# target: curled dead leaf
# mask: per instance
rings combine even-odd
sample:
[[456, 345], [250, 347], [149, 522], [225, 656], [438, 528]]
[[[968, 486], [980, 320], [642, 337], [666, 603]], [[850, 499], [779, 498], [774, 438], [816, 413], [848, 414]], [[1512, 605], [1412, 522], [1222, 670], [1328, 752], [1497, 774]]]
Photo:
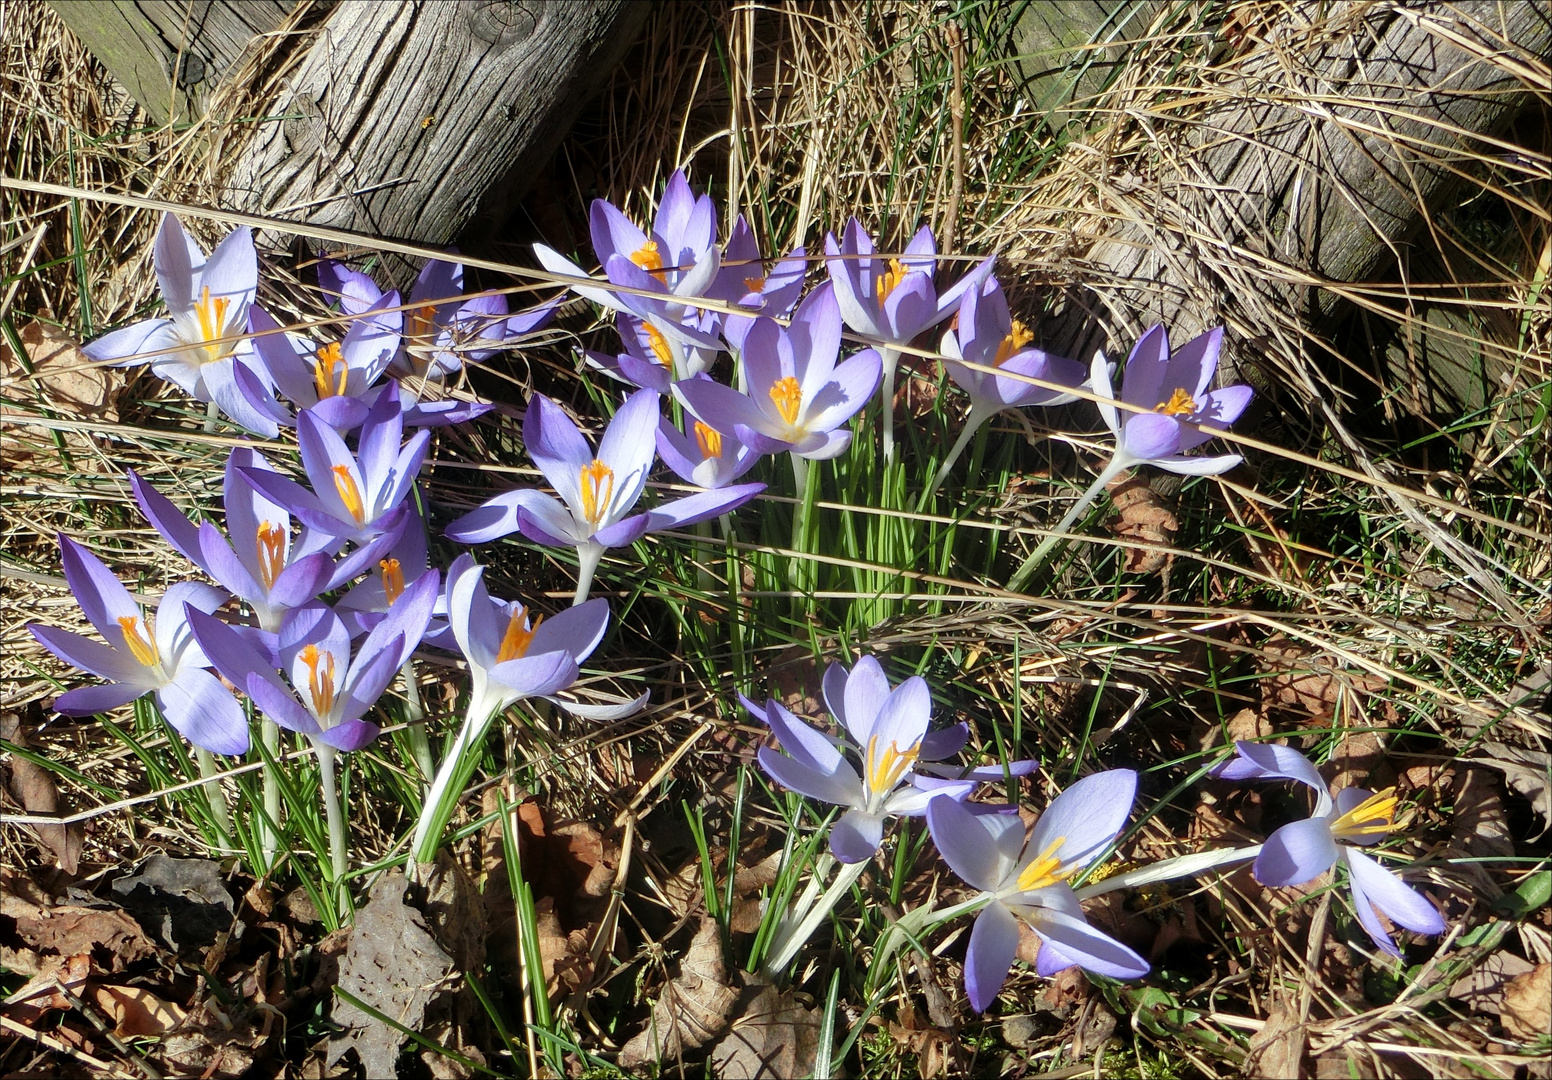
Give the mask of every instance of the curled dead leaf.
[[1511, 980], [1504, 989], [1501, 1019], [1506, 1029], [1519, 1038], [1529, 1040], [1544, 1038], [1552, 1027], [1552, 963], [1541, 963], [1533, 970]]
[[[698, 1048], [728, 1029], [730, 1014], [739, 997], [739, 990], [730, 985], [722, 950], [721, 931], [715, 919], [703, 917], [680, 965], [680, 974], [663, 986], [645, 1028], [622, 1047], [618, 1061], [621, 1068], [629, 1071], [650, 1062], [675, 1062], [687, 1051]], [[719, 1068], [719, 1076], [744, 1075]], [[773, 1077], [800, 1073], [772, 1073]]]
[[175, 1003], [167, 1001], [143, 988], [101, 984], [94, 989], [93, 996], [97, 1004], [115, 1024], [114, 1034], [120, 1037], [160, 1037], [166, 1035], [183, 1024], [187, 1016], [186, 1010]]
[[[13, 754], [6, 767], [6, 788], [27, 814], [59, 815], [64, 808], [52, 773], [27, 758]], [[80, 822], [68, 825], [29, 825], [25, 827], [35, 835], [40, 845], [54, 856], [57, 864], [65, 874], [73, 877], [76, 873], [84, 840], [84, 827]], [[0, 716], [0, 738], [19, 747], [27, 746], [19, 714], [8, 713]]]
[[1146, 478], [1131, 472], [1109, 485], [1112, 505], [1118, 515], [1109, 524], [1117, 538], [1151, 546], [1126, 547], [1125, 568], [1128, 572], [1149, 574], [1166, 569], [1174, 559], [1168, 552], [1157, 550], [1155, 546], [1172, 546], [1179, 529], [1179, 521], [1160, 495], [1152, 489]]
[[1343, 693], [1372, 694], [1384, 689], [1385, 681], [1375, 676], [1338, 669], [1309, 647], [1281, 635], [1275, 635], [1261, 645], [1267, 675], [1262, 680], [1263, 701], [1267, 705], [1300, 711], [1315, 717], [1329, 717], [1334, 714]]
[[33, 400], [35, 385], [49, 409], [59, 413], [113, 421], [117, 419], [115, 399], [126, 379], [119, 369], [99, 365], [84, 354], [72, 336], [60, 328], [34, 321], [23, 326], [19, 333], [32, 373], [30, 377], [8, 346], [0, 345], [0, 378], [8, 394], [21, 400]]

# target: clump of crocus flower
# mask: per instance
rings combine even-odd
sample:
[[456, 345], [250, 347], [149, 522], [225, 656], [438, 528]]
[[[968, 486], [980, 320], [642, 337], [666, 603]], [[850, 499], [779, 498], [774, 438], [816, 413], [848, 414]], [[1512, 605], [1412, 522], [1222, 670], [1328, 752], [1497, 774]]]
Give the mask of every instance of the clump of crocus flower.
[[1346, 867], [1356, 917], [1375, 945], [1397, 958], [1401, 953], [1377, 916], [1383, 914], [1400, 927], [1422, 934], [1443, 934], [1446, 923], [1432, 904], [1359, 848], [1379, 844], [1393, 831], [1398, 803], [1394, 788], [1377, 793], [1360, 788], [1345, 788], [1333, 799], [1314, 765], [1295, 749], [1278, 745], [1241, 741], [1235, 745], [1235, 757], [1216, 768], [1213, 774], [1225, 780], [1294, 780], [1316, 791], [1316, 807], [1310, 817], [1281, 827], [1264, 842], [1251, 870], [1258, 882], [1273, 887], [1300, 885], [1317, 878], [1338, 863]]

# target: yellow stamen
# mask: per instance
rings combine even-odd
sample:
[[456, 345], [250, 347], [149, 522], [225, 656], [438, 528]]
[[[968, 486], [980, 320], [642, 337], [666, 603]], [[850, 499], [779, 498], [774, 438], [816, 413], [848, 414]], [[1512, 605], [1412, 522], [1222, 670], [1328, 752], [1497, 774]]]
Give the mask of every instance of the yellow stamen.
[[1013, 320], [1010, 333], [1004, 337], [999, 345], [991, 366], [1000, 366], [1033, 340], [1033, 333], [1021, 321]]
[[720, 432], [697, 420], [693, 428], [696, 439], [704, 459], [721, 458], [723, 451], [723, 438]]
[[314, 362], [315, 386], [320, 400], [333, 396], [345, 396], [349, 368], [342, 355], [340, 343], [334, 342], [316, 349]]
[[774, 383], [770, 389], [769, 394], [783, 420], [789, 425], [796, 425], [802, 394], [800, 385], [796, 377], [786, 376]]
[[512, 614], [496, 659], [498, 663], [524, 657], [542, 620], [543, 615], [536, 619], [531, 626], [527, 625], [525, 607], [519, 605]]
[[200, 299], [196, 305], [196, 314], [203, 339], [208, 342], [224, 336], [225, 315], [230, 303], [229, 298], [219, 297], [212, 299], [208, 286], [203, 286]]
[[336, 490], [347, 511], [359, 526], [364, 524], [364, 504], [362, 495], [348, 467], [343, 465], [337, 465], [332, 468]]
[[650, 323], [643, 323], [648, 338], [650, 351], [654, 358], [665, 368], [672, 371], [673, 367], [673, 354], [672, 349], [668, 341], [661, 331]]
[[406, 336], [412, 339], [428, 339], [434, 326], [436, 310], [436, 306], [428, 304], [412, 309]]
[[397, 558], [389, 557], [380, 561], [379, 565], [381, 570], [384, 593], [389, 607], [393, 605], [406, 588], [400, 562]]
[[584, 516], [588, 523], [596, 528], [610, 506], [614, 483], [614, 471], [598, 459], [594, 459], [591, 463], [580, 470], [580, 485]]
[[286, 531], [277, 525], [268, 521], [263, 521], [258, 528], [256, 536], [257, 559], [259, 567], [261, 581], [266, 590], [271, 589], [285, 564], [285, 553]]
[[766, 279], [763, 275], [742, 279], [747, 292], [752, 293], [761, 293], [765, 287]]
[[876, 298], [881, 305], [901, 283], [907, 274], [913, 272], [897, 259], [890, 258], [889, 263], [890, 269], [876, 279]]
[[666, 276], [663, 272], [664, 264], [656, 242], [652, 240], [647, 240], [642, 247], [630, 255], [630, 260], [639, 267], [647, 271], [660, 280], [664, 280]]
[[124, 636], [125, 643], [133, 657], [144, 666], [153, 667], [159, 663], [159, 651], [152, 636], [143, 634], [139, 626], [140, 620], [132, 616], [120, 616], [116, 620]]
[[1390, 831], [1394, 825], [1394, 818], [1398, 803], [1394, 786], [1373, 795], [1360, 804], [1331, 822], [1331, 830], [1334, 836], [1359, 836], [1382, 835]]
[[1196, 402], [1191, 394], [1183, 388], [1177, 388], [1169, 401], [1156, 406], [1154, 411], [1165, 415], [1177, 416], [1182, 415], [1188, 416], [1194, 414], [1197, 410]]
[[1053, 854], [1065, 843], [1065, 837], [1058, 837], [1034, 860], [1021, 871], [1018, 881], [1020, 891], [1032, 891], [1048, 887], [1066, 878], [1076, 866], [1063, 871], [1061, 859]]
[[919, 756], [919, 741], [903, 751], [892, 741], [886, 748], [880, 749], [880, 737], [876, 734], [869, 739], [867, 751], [867, 778], [870, 792], [883, 793], [892, 790]]
[[315, 645], [309, 644], [300, 652], [300, 658], [309, 669], [309, 690], [315, 713], [320, 718], [327, 718], [332, 711], [335, 694], [335, 660], [332, 653], [322, 653]]

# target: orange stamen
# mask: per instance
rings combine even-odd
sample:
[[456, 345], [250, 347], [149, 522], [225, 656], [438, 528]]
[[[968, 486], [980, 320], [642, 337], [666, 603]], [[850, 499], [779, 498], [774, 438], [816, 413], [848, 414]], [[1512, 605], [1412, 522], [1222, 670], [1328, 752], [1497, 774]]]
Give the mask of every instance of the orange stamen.
[[876, 285], [876, 298], [881, 305], [901, 283], [907, 274], [913, 272], [897, 259], [891, 258], [889, 262], [889, 270], [877, 278]]
[[1065, 837], [1058, 837], [1034, 860], [1022, 870], [1017, 881], [1020, 891], [1032, 891], [1051, 886], [1067, 877], [1077, 866], [1062, 870], [1062, 860], [1053, 854], [1065, 843]]
[[697, 420], [693, 428], [696, 439], [704, 459], [721, 458], [723, 451], [723, 438], [721, 433]]
[[663, 368], [673, 371], [673, 352], [669, 342], [659, 329], [650, 323], [643, 323], [648, 339], [650, 352]]
[[1394, 786], [1373, 795], [1360, 804], [1331, 822], [1331, 832], [1337, 836], [1359, 836], [1382, 835], [1394, 828], [1394, 818], [1398, 803]]
[[614, 482], [614, 471], [600, 460], [596, 459], [580, 470], [580, 485], [584, 516], [588, 524], [596, 528], [609, 507], [612, 497]]
[[1197, 410], [1195, 401], [1191, 394], [1183, 388], [1177, 388], [1169, 401], [1156, 406], [1154, 411], [1165, 415], [1178, 416], [1188, 416], [1194, 414]]
[[1000, 366], [1028, 344], [1033, 338], [1033, 333], [1020, 321], [1014, 320], [1009, 334], [1004, 337], [999, 345], [991, 366]]
[[874, 735], [869, 741], [867, 749], [867, 775], [869, 790], [874, 793], [882, 793], [892, 790], [919, 756], [919, 742], [902, 751], [894, 741], [881, 750], [879, 735]]
[[535, 634], [543, 619], [542, 615], [529, 626], [526, 619], [526, 608], [520, 604], [512, 614], [496, 659], [497, 664], [525, 656]]
[[660, 280], [665, 280], [666, 276], [663, 271], [664, 263], [655, 240], [647, 240], [642, 247], [629, 256], [630, 261], [652, 274]]
[[332, 468], [336, 490], [347, 511], [359, 526], [364, 524], [364, 504], [361, 492], [348, 467], [343, 465], [337, 465]]
[[256, 538], [257, 557], [261, 581], [266, 590], [271, 589], [285, 564], [285, 555], [286, 531], [275, 524], [265, 520], [258, 528]]
[[390, 608], [403, 593], [405, 586], [404, 579], [400, 562], [397, 558], [389, 557], [380, 561], [379, 565], [381, 570], [384, 593]]
[[776, 382], [769, 390], [769, 395], [783, 420], [789, 425], [796, 425], [802, 395], [801, 386], [795, 377], [786, 376]]
[[752, 293], [761, 293], [765, 287], [766, 279], [763, 275], [742, 279], [747, 292]]
[[321, 718], [328, 717], [332, 711], [336, 689], [335, 680], [335, 659], [332, 653], [322, 653], [314, 644], [309, 644], [300, 652], [300, 658], [309, 669], [309, 690], [315, 714]]
[[342, 355], [340, 343], [334, 342], [316, 349], [314, 363], [315, 385], [320, 400], [333, 396], [345, 396], [349, 368]]
[[159, 663], [159, 652], [153, 637], [141, 632], [139, 619], [132, 616], [120, 616], [116, 620], [124, 636], [125, 643], [133, 657], [144, 666], [153, 667]]

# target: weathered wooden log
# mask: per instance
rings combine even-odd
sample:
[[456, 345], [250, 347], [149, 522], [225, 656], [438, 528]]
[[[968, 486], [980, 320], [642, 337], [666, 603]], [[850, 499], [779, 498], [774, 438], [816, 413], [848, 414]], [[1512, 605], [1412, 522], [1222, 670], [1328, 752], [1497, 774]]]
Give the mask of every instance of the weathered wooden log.
[[[1355, 3], [1278, 5], [1266, 24], [1242, 28], [1243, 60], [1215, 65], [1213, 79], [1193, 92], [1191, 106], [1174, 112], [1165, 101], [1147, 111], [1155, 153], [1149, 160], [1150, 176], [1099, 185], [1103, 208], [1114, 224], [1084, 255], [1119, 326], [1165, 321], [1179, 341], [1225, 321], [1241, 343], [1265, 340], [1272, 312], [1288, 312], [1320, 334], [1344, 313], [1340, 284], [1373, 280], [1408, 281], [1408, 245], [1431, 215], [1453, 199], [1474, 160], [1503, 152], [1491, 141], [1535, 98], [1534, 73], [1552, 48], [1552, 10], [1544, 5], [1471, 0], [1417, 5]], [[1078, 304], [1046, 328], [1051, 347], [1088, 357], [1101, 342], [1090, 310]], [[1308, 380], [1308, 368], [1283, 374]]]
[[126, 89], [130, 96], [159, 122], [187, 122], [202, 115], [210, 92], [229, 73], [256, 36], [273, 31], [284, 23], [296, 5], [294, 0], [56, 0], [49, 5], [71, 31]]
[[400, 3], [349, 0], [299, 9], [295, 0], [95, 0], [54, 5], [64, 19], [144, 107], [159, 116], [191, 117], [223, 99], [214, 91], [255, 37], [310, 12], [327, 16], [305, 39], [308, 51], [280, 81], [281, 91], [272, 101], [226, 101], [234, 115], [214, 118], [215, 175], [224, 179], [220, 200], [226, 207], [431, 244], [447, 244], [470, 232], [486, 233], [501, 222], [593, 92], [601, 89], [648, 15], [648, 5], [616, 0], [472, 0]]

